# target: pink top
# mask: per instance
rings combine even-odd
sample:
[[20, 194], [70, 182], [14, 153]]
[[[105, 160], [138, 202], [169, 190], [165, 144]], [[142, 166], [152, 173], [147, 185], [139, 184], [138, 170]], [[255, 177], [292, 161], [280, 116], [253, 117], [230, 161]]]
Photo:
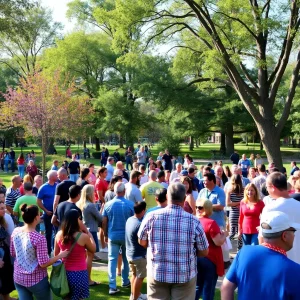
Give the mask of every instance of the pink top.
[[70, 149], [67, 149], [66, 152], [66, 156], [70, 157], [71, 155], [72, 157], [72, 153]]
[[265, 206], [263, 201], [260, 200], [251, 208], [243, 201], [240, 202], [240, 214], [239, 223], [242, 229], [242, 233], [247, 234], [251, 234], [258, 233], [257, 227], [260, 225], [260, 216], [264, 207]]
[[[80, 271], [87, 270], [86, 257], [86, 252], [85, 247], [80, 245], [76, 243], [72, 251], [67, 258], [63, 258], [63, 261], [65, 265], [65, 269], [68, 271]], [[61, 250], [61, 251], [68, 250], [71, 248], [72, 244], [73, 243], [63, 244], [61, 240], [58, 240], [58, 245]]]
[[22, 231], [22, 227], [17, 227], [13, 232], [11, 237], [11, 241], [10, 248], [11, 256], [16, 258], [14, 262], [14, 281], [18, 284], [22, 285], [26, 287], [30, 287], [38, 283], [46, 277], [47, 277], [47, 269], [40, 266], [49, 262], [46, 238], [42, 235], [35, 231], [31, 232], [26, 232]]
[[90, 176], [89, 181], [90, 179], [90, 184], [94, 185], [95, 187], [96, 179], [97, 179], [94, 173], [91, 173]]

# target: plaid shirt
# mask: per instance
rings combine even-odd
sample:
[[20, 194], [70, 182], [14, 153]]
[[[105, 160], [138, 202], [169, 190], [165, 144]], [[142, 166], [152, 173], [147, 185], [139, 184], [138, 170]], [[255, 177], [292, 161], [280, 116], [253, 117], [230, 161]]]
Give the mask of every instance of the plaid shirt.
[[26, 232], [22, 231], [22, 227], [17, 227], [13, 232], [11, 238], [10, 250], [11, 256], [16, 258], [14, 262], [14, 280], [16, 283], [26, 287], [30, 287], [38, 283], [46, 277], [47, 277], [47, 269], [40, 266], [41, 265], [48, 263], [49, 260], [47, 247], [46, 238], [42, 235], [35, 231], [31, 232]]
[[186, 283], [195, 277], [197, 273], [196, 250], [204, 250], [208, 248], [208, 243], [200, 221], [190, 214], [186, 212], [178, 205], [168, 205], [166, 208], [155, 211], [145, 217], [141, 225], [138, 234], [139, 239], [144, 240], [148, 240], [148, 270], [153, 278], [159, 282], [174, 283]]

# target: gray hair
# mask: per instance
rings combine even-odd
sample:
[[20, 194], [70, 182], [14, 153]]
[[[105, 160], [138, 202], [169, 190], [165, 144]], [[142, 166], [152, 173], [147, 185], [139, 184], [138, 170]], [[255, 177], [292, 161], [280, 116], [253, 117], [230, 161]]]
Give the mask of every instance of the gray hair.
[[64, 168], [62, 167], [56, 172], [62, 175], [66, 175], [67, 177], [68, 173], [67, 170]]
[[125, 191], [125, 186], [123, 182], [117, 182], [114, 186], [114, 190], [115, 194], [117, 194], [121, 193]]
[[52, 177], [56, 176], [57, 178], [57, 171], [53, 170], [49, 170], [47, 173], [47, 176], [48, 180]]
[[168, 199], [172, 202], [182, 203], [185, 201], [186, 191], [185, 186], [179, 182], [174, 182], [176, 183], [171, 183], [171, 186], [170, 184], [167, 191], [168, 197]]
[[149, 176], [154, 182], [157, 178], [157, 172], [153, 170], [152, 169], [149, 173]]
[[182, 164], [180, 163], [176, 163], [175, 167], [176, 165], [176, 169], [178, 166], [182, 166]]

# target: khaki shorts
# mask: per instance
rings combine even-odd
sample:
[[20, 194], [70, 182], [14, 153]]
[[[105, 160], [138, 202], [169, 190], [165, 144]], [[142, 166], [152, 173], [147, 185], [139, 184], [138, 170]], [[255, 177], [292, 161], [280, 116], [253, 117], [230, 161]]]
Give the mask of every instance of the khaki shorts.
[[137, 258], [139, 259], [129, 260], [128, 260], [130, 267], [131, 270], [134, 276], [135, 276], [138, 278], [146, 278], [147, 276], [147, 270], [146, 265], [147, 267], [147, 262], [146, 258]]

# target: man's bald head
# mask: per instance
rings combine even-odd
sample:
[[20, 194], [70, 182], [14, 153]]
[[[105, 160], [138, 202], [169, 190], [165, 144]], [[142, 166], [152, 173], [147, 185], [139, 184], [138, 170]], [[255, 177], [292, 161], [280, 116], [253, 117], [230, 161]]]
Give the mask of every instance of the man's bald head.
[[157, 172], [153, 170], [149, 172], [149, 177], [151, 181], [156, 181], [157, 179]]

